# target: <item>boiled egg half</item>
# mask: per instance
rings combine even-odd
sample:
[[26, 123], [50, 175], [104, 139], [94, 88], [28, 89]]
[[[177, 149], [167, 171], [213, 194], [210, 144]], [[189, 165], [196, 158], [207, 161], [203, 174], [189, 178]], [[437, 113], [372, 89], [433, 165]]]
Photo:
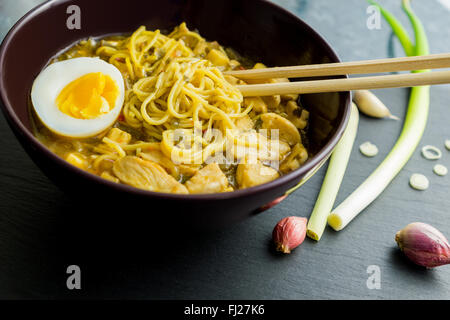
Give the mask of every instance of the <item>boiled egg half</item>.
[[97, 135], [112, 125], [119, 115], [124, 101], [125, 91], [123, 78], [119, 70], [114, 66], [98, 58], [82, 57], [54, 63], [45, 68], [34, 81], [31, 93], [31, 101], [37, 115], [44, 125], [57, 134], [68, 137], [81, 138]]

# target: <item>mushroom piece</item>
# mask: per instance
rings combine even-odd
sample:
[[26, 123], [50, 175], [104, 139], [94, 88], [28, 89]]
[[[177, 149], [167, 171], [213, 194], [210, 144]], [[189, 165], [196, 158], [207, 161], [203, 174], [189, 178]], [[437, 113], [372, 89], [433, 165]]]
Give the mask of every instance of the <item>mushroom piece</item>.
[[301, 142], [300, 134], [298, 130], [293, 123], [279, 115], [274, 113], [268, 113], [261, 115], [262, 126], [261, 127], [262, 129], [275, 130], [279, 129], [279, 139], [286, 142], [291, 146]]
[[194, 194], [205, 193], [213, 193], [233, 191], [233, 189], [230, 185], [224, 173], [222, 172], [217, 163], [211, 163], [206, 166], [200, 170], [189, 180], [185, 184], [190, 193]]

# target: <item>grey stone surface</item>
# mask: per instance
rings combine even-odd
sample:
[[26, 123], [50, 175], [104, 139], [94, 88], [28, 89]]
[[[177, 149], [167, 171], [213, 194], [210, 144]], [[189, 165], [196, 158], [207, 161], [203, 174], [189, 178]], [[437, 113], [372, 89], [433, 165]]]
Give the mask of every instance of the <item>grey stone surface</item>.
[[[77, 240], [64, 232], [59, 221], [66, 211], [71, 210], [71, 201], [45, 177], [22, 150], [2, 116], [0, 118], [0, 298], [77, 298], [82, 297], [168, 299], [450, 299], [450, 267], [446, 266], [432, 270], [424, 270], [413, 265], [401, 255], [394, 240], [395, 232], [414, 220], [430, 223], [450, 237], [450, 175], [439, 177], [432, 173], [434, 162], [423, 159], [418, 149], [406, 166], [384, 193], [344, 230], [337, 232], [327, 229], [321, 241], [316, 243], [308, 239], [288, 257], [274, 254], [270, 244], [272, 229], [278, 220], [289, 215], [310, 216], [325, 171], [324, 167], [301, 188], [277, 206], [240, 224], [213, 234], [194, 236], [165, 250], [152, 250], [152, 244], [144, 245], [136, 250], [114, 242], [115, 249], [102, 251], [108, 245], [100, 240], [90, 246], [95, 253], [85, 254], [83, 246], [77, 246]], [[344, 61], [404, 55], [386, 23], [382, 21], [381, 30], [369, 30], [366, 26], [366, 2], [362, 0], [277, 0], [280, 4], [297, 14], [327, 39]], [[355, 146], [337, 201], [341, 201], [355, 189], [384, 158], [393, 145], [402, 127], [402, 121], [376, 120], [362, 116]], [[439, 162], [450, 168], [450, 152], [444, 148], [444, 140], [450, 138], [449, 86], [434, 86], [431, 91], [431, 110], [427, 128], [420, 146], [431, 144], [440, 147], [444, 155]], [[432, 53], [450, 52], [448, 10], [437, 0], [414, 0], [413, 6], [426, 25]], [[13, 23], [41, 0], [0, 0], [0, 37], [4, 36]], [[409, 89], [389, 89], [375, 92], [395, 114], [404, 119]], [[79, 263], [83, 271], [83, 289], [79, 292], [70, 292], [65, 288], [66, 266]], [[430, 180], [430, 188], [422, 193], [408, 187], [409, 176], [414, 172], [424, 173]], [[375, 264], [381, 269], [381, 290], [367, 289], [367, 267]], [[379, 154], [373, 158], [366, 158], [359, 153], [357, 146], [368, 139], [379, 147]], [[379, 0], [408, 26], [408, 22], [397, 1]]]

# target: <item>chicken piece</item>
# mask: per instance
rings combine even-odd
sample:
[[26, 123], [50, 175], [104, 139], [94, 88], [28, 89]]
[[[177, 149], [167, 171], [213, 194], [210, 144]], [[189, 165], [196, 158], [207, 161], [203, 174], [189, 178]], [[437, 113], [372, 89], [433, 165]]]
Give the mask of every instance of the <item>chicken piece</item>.
[[252, 130], [238, 135], [231, 139], [227, 139], [226, 151], [228, 155], [232, 155], [235, 160], [246, 159], [258, 159], [262, 161], [274, 161], [283, 159], [286, 154], [291, 150], [289, 144], [283, 141], [268, 139], [267, 136]]
[[113, 128], [108, 132], [107, 137], [110, 139], [120, 144], [128, 144], [131, 140], [131, 134], [117, 128]]
[[236, 173], [236, 180], [240, 188], [246, 188], [266, 183], [275, 179], [279, 177], [279, 173], [274, 169], [270, 167], [264, 165], [259, 161], [254, 164], [250, 164], [242, 163], [238, 165]]
[[288, 120], [292, 122], [298, 129], [304, 129], [307, 125], [308, 120], [309, 116], [309, 112], [307, 110], [303, 109], [300, 108], [295, 101], [289, 101], [286, 105], [286, 111], [288, 115]]
[[213, 49], [207, 54], [206, 59], [210, 61], [216, 66], [226, 66], [229, 62], [230, 61], [226, 54], [216, 49]]
[[279, 129], [278, 135], [280, 140], [289, 143], [289, 145], [294, 145], [301, 142], [301, 138], [298, 130], [293, 123], [277, 114], [273, 113], [267, 113], [261, 115], [260, 119], [262, 120], [262, 124], [261, 128], [270, 130], [273, 129]]
[[267, 139], [265, 144], [261, 142], [258, 154], [258, 159], [262, 161], [277, 161], [282, 160], [285, 156], [287, 154], [291, 151], [289, 144], [283, 141], [274, 139]]
[[161, 166], [174, 177], [178, 180], [180, 175], [189, 176], [193, 176], [199, 169], [199, 165], [189, 164], [191, 165], [184, 164], [180, 164], [176, 165], [164, 154], [159, 150], [153, 150], [145, 152], [141, 152], [138, 156], [145, 160], [153, 161]]
[[66, 161], [75, 166], [81, 169], [85, 170], [87, 169], [89, 165], [88, 162], [83, 155], [75, 152], [70, 152], [66, 157]]
[[119, 183], [119, 179], [113, 176], [110, 172], [106, 171], [103, 171], [101, 175], [99, 175], [103, 178], [116, 183]]
[[268, 109], [266, 104], [261, 97], [246, 97], [248, 98], [244, 98], [244, 106], [247, 107], [251, 104], [253, 104], [252, 110], [258, 113], [265, 113], [269, 110]]
[[213, 193], [233, 191], [233, 189], [230, 185], [224, 173], [222, 172], [217, 163], [211, 163], [206, 166], [200, 170], [189, 180], [185, 184], [185, 185], [191, 194], [208, 193]]
[[134, 156], [126, 156], [114, 162], [113, 171], [114, 175], [119, 178], [121, 182], [130, 185], [134, 187], [151, 191], [172, 193], [187, 194], [188, 192], [185, 186], [178, 182], [159, 165], [155, 162], [143, 160]]
[[250, 117], [247, 115], [244, 116], [239, 118], [238, 117], [235, 121], [235, 124], [237, 128], [238, 129], [242, 132], [248, 131], [252, 129], [253, 129], [254, 124]]
[[184, 176], [190, 177], [197, 173], [200, 169], [200, 165], [198, 164], [179, 164], [177, 166], [180, 174]]
[[[226, 144], [226, 150], [227, 158], [230, 157], [237, 161], [241, 159], [250, 157], [256, 159], [258, 154], [259, 134], [254, 130], [249, 131], [245, 132], [240, 132], [237, 129], [233, 134], [227, 137]], [[265, 138], [262, 135], [261, 138]]]

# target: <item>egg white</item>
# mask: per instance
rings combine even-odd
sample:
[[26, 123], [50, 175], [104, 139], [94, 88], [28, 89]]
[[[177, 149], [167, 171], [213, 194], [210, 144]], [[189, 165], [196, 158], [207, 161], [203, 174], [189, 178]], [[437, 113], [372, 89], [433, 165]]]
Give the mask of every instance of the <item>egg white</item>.
[[[93, 136], [103, 131], [113, 124], [119, 115], [124, 102], [125, 90], [123, 78], [119, 70], [114, 66], [98, 58], [85, 57], [81, 57], [54, 63], [45, 68], [34, 81], [31, 92], [31, 98], [34, 109], [40, 120], [52, 131], [60, 135], [75, 138], [80, 138]], [[108, 76], [115, 82], [118, 87], [119, 93], [114, 105], [109, 112], [92, 119], [78, 119], [61, 112], [55, 102], [59, 94], [68, 84], [86, 74], [100, 72]]]

